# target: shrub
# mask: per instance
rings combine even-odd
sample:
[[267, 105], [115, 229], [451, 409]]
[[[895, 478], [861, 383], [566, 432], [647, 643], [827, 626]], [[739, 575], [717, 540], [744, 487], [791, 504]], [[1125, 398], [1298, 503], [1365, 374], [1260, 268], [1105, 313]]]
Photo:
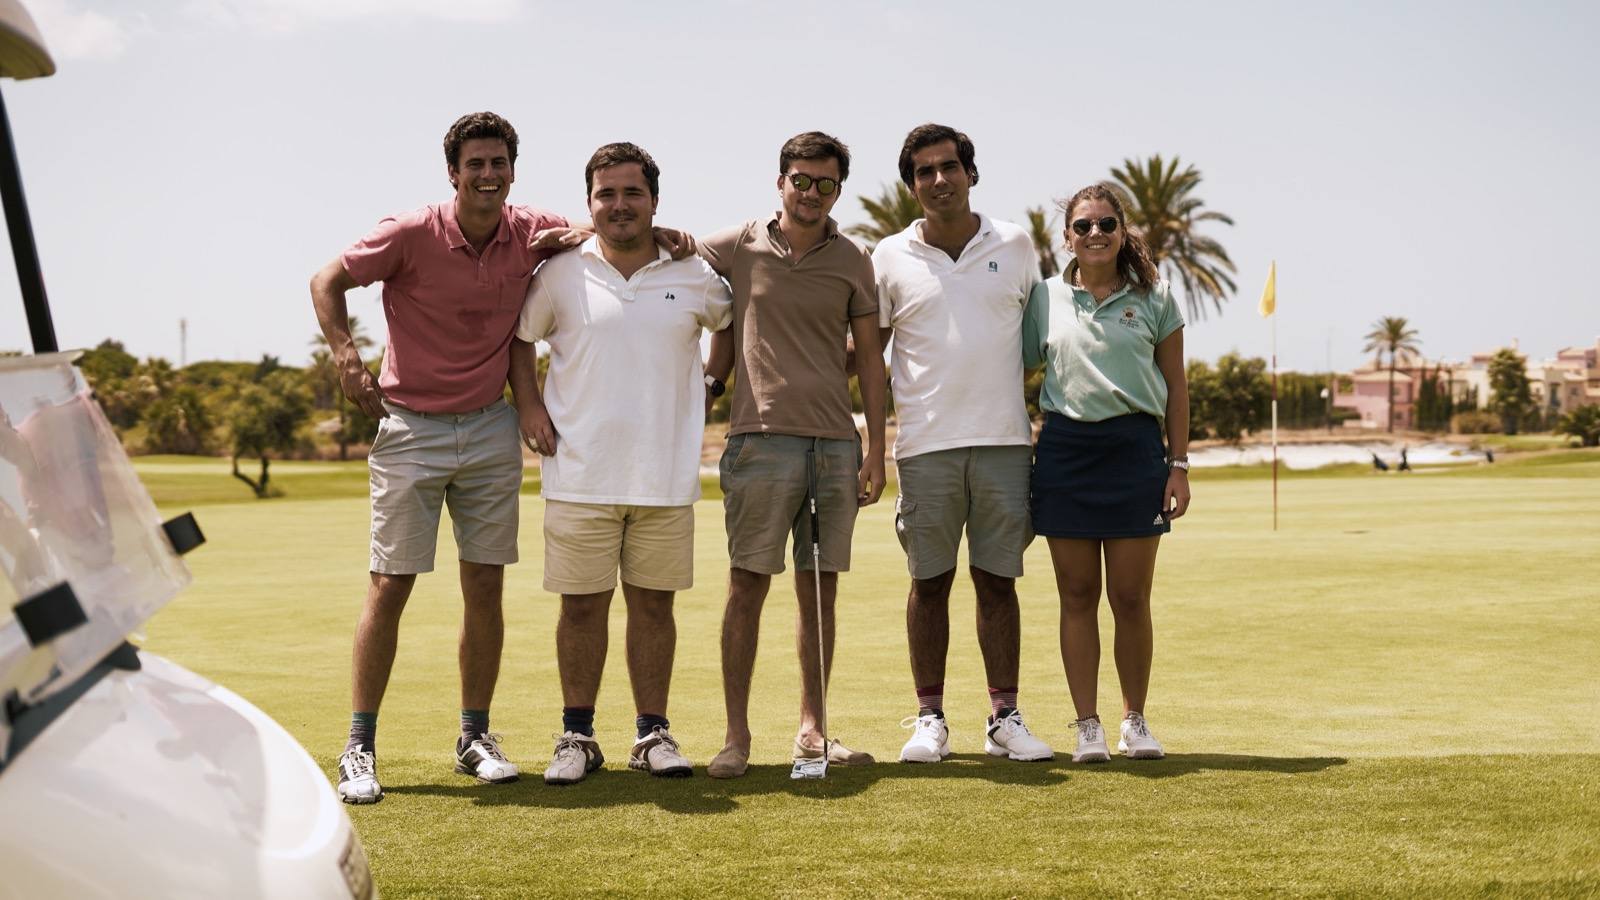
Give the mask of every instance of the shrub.
[[1501, 417], [1493, 413], [1482, 410], [1468, 410], [1454, 415], [1451, 420], [1451, 432], [1459, 434], [1496, 434], [1502, 432], [1502, 424]]

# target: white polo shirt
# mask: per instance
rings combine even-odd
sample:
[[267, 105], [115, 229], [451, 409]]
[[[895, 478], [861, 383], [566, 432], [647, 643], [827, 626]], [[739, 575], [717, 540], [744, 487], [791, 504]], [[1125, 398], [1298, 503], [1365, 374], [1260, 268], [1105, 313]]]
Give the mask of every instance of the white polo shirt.
[[522, 341], [547, 341], [552, 352], [542, 396], [558, 436], [556, 454], [542, 460], [542, 493], [546, 499], [599, 504], [674, 506], [692, 504], [700, 497], [699, 467], [704, 424], [705, 386], [700, 344], [701, 329], [720, 330], [731, 322], [731, 297], [727, 285], [698, 257], [673, 262], [665, 251], [627, 280], [603, 257], [597, 238], [592, 237], [575, 251], [550, 258], [535, 274], [521, 311], [516, 334]]
[[956, 260], [921, 239], [922, 219], [878, 244], [873, 253], [880, 305], [880, 326], [894, 329], [891, 347], [892, 391], [899, 425], [893, 453], [896, 460], [957, 447], [1031, 444], [1031, 429], [1024, 398], [1021, 353], [1022, 322], [1030, 290], [1039, 280], [1038, 260], [1027, 232], [1015, 224], [992, 221], [981, 214], [978, 231]]

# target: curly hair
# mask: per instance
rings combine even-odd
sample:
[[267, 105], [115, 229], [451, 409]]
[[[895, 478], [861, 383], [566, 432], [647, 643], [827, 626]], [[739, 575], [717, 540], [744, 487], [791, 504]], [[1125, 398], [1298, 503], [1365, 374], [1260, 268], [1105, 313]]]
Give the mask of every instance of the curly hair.
[[462, 116], [450, 127], [445, 136], [443, 145], [448, 167], [458, 169], [461, 146], [467, 141], [475, 139], [502, 139], [507, 146], [510, 162], [515, 165], [518, 149], [518, 139], [516, 131], [506, 119], [494, 113], [485, 111]]
[[[1111, 206], [1123, 232], [1123, 242], [1116, 259], [1117, 268], [1123, 277], [1148, 289], [1154, 288], [1159, 279], [1158, 269], [1142, 236], [1129, 228], [1123, 205], [1117, 191], [1108, 184], [1101, 182], [1085, 187], [1057, 205], [1063, 214], [1067, 228], [1071, 227], [1073, 209], [1080, 203], [1091, 200], [1101, 200]], [[1067, 266], [1063, 276], [1070, 283], [1076, 275], [1078, 263], [1074, 257]]]

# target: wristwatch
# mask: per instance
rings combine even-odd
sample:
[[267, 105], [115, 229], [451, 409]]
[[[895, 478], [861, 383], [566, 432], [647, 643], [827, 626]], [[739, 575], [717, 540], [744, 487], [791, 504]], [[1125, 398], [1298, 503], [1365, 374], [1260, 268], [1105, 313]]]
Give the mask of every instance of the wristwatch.
[[704, 382], [709, 392], [711, 397], [716, 398], [721, 396], [725, 393], [726, 389], [724, 382], [709, 374], [704, 375]]
[[1174, 458], [1169, 461], [1169, 469], [1175, 469], [1182, 470], [1186, 472], [1190, 471], [1190, 464], [1186, 456], [1182, 458]]

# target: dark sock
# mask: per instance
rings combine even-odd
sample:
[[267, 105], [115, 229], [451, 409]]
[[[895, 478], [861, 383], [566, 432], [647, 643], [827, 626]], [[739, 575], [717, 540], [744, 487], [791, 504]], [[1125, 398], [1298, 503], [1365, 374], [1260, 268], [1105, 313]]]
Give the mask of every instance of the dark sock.
[[934, 715], [942, 719], [944, 715], [942, 707], [944, 684], [941, 682], [936, 684], [915, 688], [919, 706], [918, 716]]
[[641, 739], [647, 737], [657, 726], [665, 729], [669, 727], [669, 720], [663, 716], [648, 714], [639, 714], [636, 718], [637, 737]]
[[488, 733], [489, 721], [489, 710], [477, 710], [461, 709], [460, 714], [461, 736], [457, 746], [464, 748], [474, 740]]
[[584, 707], [563, 707], [562, 719], [564, 731], [580, 734], [591, 737], [593, 736], [594, 706]]
[[377, 712], [352, 712], [349, 733], [345, 751], [356, 749], [375, 754], [375, 739], [377, 720]]

